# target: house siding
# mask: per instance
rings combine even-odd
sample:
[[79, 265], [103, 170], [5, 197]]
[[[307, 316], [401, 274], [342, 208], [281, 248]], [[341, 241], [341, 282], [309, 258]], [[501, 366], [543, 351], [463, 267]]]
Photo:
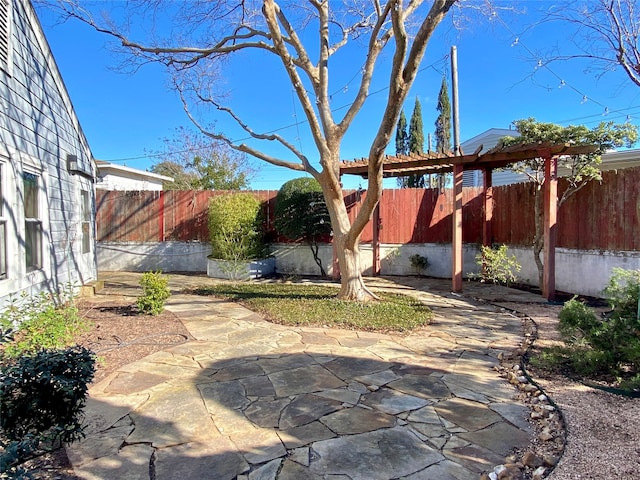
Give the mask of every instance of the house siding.
[[[30, 294], [56, 291], [68, 283], [77, 287], [97, 278], [95, 255], [95, 197], [93, 179], [95, 175], [94, 161], [63, 82], [32, 6], [27, 0], [12, 0], [11, 51], [11, 64], [9, 69], [0, 71], [0, 102], [3, 108], [0, 114], [0, 160], [3, 170], [3, 188], [7, 226], [7, 278], [0, 281], [0, 309], [11, 296], [23, 292]], [[39, 203], [42, 226], [42, 268], [27, 272], [24, 257], [24, 242], [25, 236], [22, 176], [25, 171], [36, 173], [39, 179]], [[82, 190], [90, 192], [92, 212], [91, 252], [82, 254], [81, 213], [81, 194]], [[83, 174], [67, 172], [67, 155], [76, 155]]]

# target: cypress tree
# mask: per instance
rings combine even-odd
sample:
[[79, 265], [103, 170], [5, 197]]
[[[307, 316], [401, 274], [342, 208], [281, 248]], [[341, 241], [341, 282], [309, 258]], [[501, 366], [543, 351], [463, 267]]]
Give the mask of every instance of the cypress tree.
[[401, 111], [397, 126], [396, 133], [396, 155], [406, 155], [408, 152], [408, 143], [407, 124], [406, 117], [403, 110]]
[[410, 120], [409, 129], [409, 152], [419, 154], [423, 152], [424, 148], [424, 137], [421, 107], [420, 101], [416, 98], [414, 109]]
[[449, 98], [446, 79], [443, 76], [442, 84], [438, 98], [437, 109], [439, 113], [435, 123], [436, 131], [435, 130], [436, 142], [436, 152], [441, 153], [446, 153], [450, 152], [452, 148], [451, 143], [451, 106]]
[[[409, 125], [408, 144], [409, 152], [419, 154], [423, 153], [424, 147], [424, 134], [422, 118], [421, 105], [417, 97]], [[406, 186], [410, 188], [425, 188], [425, 180], [423, 175], [410, 175], [407, 179]]]
[[[437, 153], [447, 153], [452, 150], [451, 139], [451, 106], [448, 93], [448, 86], [445, 78], [443, 75], [441, 88], [438, 96], [437, 109], [439, 113], [435, 123], [435, 131], [436, 143], [435, 148]], [[436, 175], [436, 182], [433, 186], [438, 186], [442, 189], [449, 181], [446, 174], [442, 173]]]

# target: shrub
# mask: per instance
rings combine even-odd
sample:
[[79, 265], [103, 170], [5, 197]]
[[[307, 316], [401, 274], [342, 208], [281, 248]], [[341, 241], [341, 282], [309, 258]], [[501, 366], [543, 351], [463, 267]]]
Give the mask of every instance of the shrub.
[[308, 244], [312, 252], [315, 262], [319, 267], [321, 276], [327, 276], [318, 253], [318, 242], [325, 237], [329, 236], [331, 232], [331, 226], [329, 214], [322, 192], [320, 184], [314, 178], [302, 177], [285, 182], [277, 193], [276, 204], [274, 212], [274, 225], [278, 233], [293, 241], [303, 241]]
[[265, 253], [265, 247], [263, 241], [263, 220], [261, 202], [250, 193], [233, 193], [218, 196], [211, 199], [209, 206], [209, 231], [212, 250], [211, 257], [216, 259], [234, 261], [244, 261], [263, 257]]
[[141, 276], [140, 284], [143, 289], [143, 295], [137, 299], [136, 304], [139, 310], [144, 314], [157, 315], [161, 313], [164, 309], [165, 302], [171, 295], [168, 286], [168, 279], [159, 272], [146, 272]]
[[34, 354], [11, 360], [2, 365], [2, 373], [0, 377], [0, 425], [3, 435], [0, 439], [0, 478], [31, 478], [28, 472], [19, 465], [42, 452], [55, 448], [58, 442], [72, 442], [84, 436], [81, 420], [81, 411], [85, 403], [88, 385], [94, 374], [94, 357], [90, 350], [78, 346], [60, 350], [41, 350]]
[[8, 307], [0, 315], [0, 327], [2, 331], [1, 342], [5, 344], [3, 355], [12, 358], [27, 354], [32, 354], [41, 349], [49, 349], [62, 348], [69, 345], [76, 334], [88, 328], [87, 322], [78, 315], [78, 310], [73, 300], [73, 290], [71, 286], [67, 286], [57, 295], [43, 293], [35, 296], [30, 296], [23, 294], [21, 298], [12, 298]]
[[566, 302], [559, 314], [559, 322], [558, 329], [565, 342], [569, 344], [579, 343], [583, 340], [589, 342], [589, 336], [601, 323], [593, 310], [575, 298]]
[[521, 267], [514, 255], [508, 256], [508, 247], [503, 244], [497, 248], [493, 248], [488, 246], [482, 246], [480, 253], [476, 255], [476, 263], [480, 266], [481, 270], [480, 274], [472, 275], [472, 277], [478, 277], [483, 281], [508, 285], [517, 280], [516, 272], [520, 271]]
[[638, 317], [638, 304], [640, 296], [640, 270], [625, 270], [621, 268], [613, 268], [608, 284], [602, 292], [617, 316], [630, 317]]
[[2, 413], [0, 424], [5, 435], [12, 440], [19, 440], [28, 435], [33, 435], [40, 439], [72, 441], [82, 437], [80, 414], [85, 402], [88, 383], [93, 379], [95, 359], [92, 353], [83, 347], [77, 346], [59, 350], [40, 350], [35, 355], [24, 356], [6, 363], [2, 369], [2, 378], [0, 382], [0, 404]]
[[413, 254], [409, 259], [412, 266], [416, 271], [418, 273], [419, 273], [427, 269], [430, 265], [427, 257], [417, 254]]
[[637, 315], [638, 295], [640, 288], [640, 271], [625, 271], [621, 269], [615, 269], [604, 293], [613, 310], [606, 317], [599, 317], [595, 311], [574, 298], [565, 304], [559, 315], [559, 330], [566, 344], [582, 346], [571, 355], [571, 367], [580, 375], [591, 375], [599, 373], [607, 373], [618, 375], [624, 371], [634, 373], [640, 372], [640, 322]]

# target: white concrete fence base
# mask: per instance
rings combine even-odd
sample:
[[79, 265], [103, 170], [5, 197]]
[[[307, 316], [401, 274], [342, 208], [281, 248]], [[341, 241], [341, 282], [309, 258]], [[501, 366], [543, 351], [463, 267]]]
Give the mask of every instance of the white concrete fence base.
[[[195, 272], [202, 273], [208, 270], [208, 256], [211, 250], [208, 243], [193, 242], [131, 243], [108, 243], [100, 242], [97, 249], [98, 267], [99, 271], [132, 271]], [[612, 268], [640, 269], [640, 252], [587, 251], [558, 248], [556, 252], [556, 290], [599, 298], [610, 277]], [[424, 275], [439, 278], [451, 278], [451, 246], [447, 244], [419, 244], [391, 245], [385, 244], [380, 247], [381, 275]], [[301, 244], [272, 244], [270, 251], [275, 260], [276, 273], [288, 275], [320, 275], [309, 246]], [[518, 279], [525, 284], [536, 285], [538, 276], [531, 248], [509, 247], [509, 253], [515, 255], [522, 267]], [[471, 243], [463, 246], [463, 271], [465, 275], [479, 272], [475, 257], [480, 247]], [[363, 243], [360, 247], [363, 275], [371, 275], [373, 260], [371, 245]], [[328, 275], [332, 275], [332, 245], [320, 245], [319, 256]], [[410, 257], [417, 254], [427, 258], [430, 266], [425, 270], [418, 269], [411, 264]]]

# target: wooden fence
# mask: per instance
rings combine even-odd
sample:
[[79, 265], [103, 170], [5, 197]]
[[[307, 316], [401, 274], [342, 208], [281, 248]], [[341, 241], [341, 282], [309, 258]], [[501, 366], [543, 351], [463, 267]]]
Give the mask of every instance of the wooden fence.
[[[97, 238], [99, 242], [208, 241], [207, 209], [209, 198], [226, 192], [212, 191], [167, 191], [163, 192], [143, 191], [97, 191]], [[563, 204], [558, 213], [558, 246], [578, 249], [627, 251], [640, 250], [640, 167], [603, 173], [603, 183], [590, 183]], [[380, 242], [389, 244], [424, 243], [450, 243], [452, 232], [452, 192], [449, 188], [442, 192], [431, 189], [392, 189], [384, 191], [380, 204], [381, 229]], [[493, 242], [514, 245], [531, 245], [534, 232], [534, 184], [526, 183], [494, 188], [494, 211], [492, 227]], [[482, 188], [463, 188], [463, 241], [467, 243], [480, 243], [482, 234]], [[363, 197], [358, 191], [345, 191], [345, 200], [351, 219], [358, 213]], [[273, 219], [276, 191], [253, 191], [265, 203], [269, 219]], [[372, 242], [372, 229], [370, 224], [363, 233], [362, 242]], [[271, 231], [271, 238], [277, 238], [277, 233]], [[560, 182], [560, 192], [567, 186]]]

